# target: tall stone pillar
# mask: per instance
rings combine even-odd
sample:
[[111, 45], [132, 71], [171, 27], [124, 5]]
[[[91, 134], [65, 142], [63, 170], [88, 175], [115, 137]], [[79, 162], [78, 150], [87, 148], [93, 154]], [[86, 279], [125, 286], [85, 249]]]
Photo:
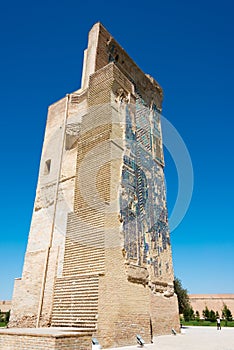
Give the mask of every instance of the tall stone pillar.
[[103, 346], [117, 346], [135, 343], [136, 334], [140, 334], [148, 343], [157, 334], [170, 333], [172, 328], [179, 330], [179, 322], [177, 300], [173, 287], [173, 272], [164, 179], [164, 163], [160, 117], [162, 101], [162, 89], [152, 77], [143, 73], [140, 69], [101, 24], [97, 22], [90, 31], [88, 47], [85, 51], [82, 84], [82, 88], [50, 106], [48, 116], [33, 214], [22, 278], [15, 281], [10, 327], [73, 327], [79, 331], [86, 330], [96, 335]]

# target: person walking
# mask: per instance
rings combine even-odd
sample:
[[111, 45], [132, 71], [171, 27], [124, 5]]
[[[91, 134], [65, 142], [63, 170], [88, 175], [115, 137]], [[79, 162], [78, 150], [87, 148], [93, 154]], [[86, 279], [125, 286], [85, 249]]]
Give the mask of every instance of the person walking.
[[221, 330], [221, 321], [219, 317], [217, 319], [217, 330]]

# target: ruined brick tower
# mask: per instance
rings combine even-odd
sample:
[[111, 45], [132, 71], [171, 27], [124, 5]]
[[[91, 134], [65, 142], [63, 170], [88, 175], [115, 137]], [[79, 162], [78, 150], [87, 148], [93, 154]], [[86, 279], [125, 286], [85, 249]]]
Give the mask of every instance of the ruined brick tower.
[[15, 282], [10, 327], [77, 327], [81, 331], [91, 331], [100, 341], [103, 346], [135, 344], [135, 334], [140, 334], [149, 343], [152, 335], [170, 333], [172, 328], [179, 329], [177, 299], [173, 289], [173, 271], [164, 184], [164, 164], [160, 117], [163, 90], [151, 76], [144, 74], [101, 24], [97, 22], [89, 33], [88, 47], [85, 51], [81, 89], [70, 94], [49, 107], [35, 202], [22, 277]]

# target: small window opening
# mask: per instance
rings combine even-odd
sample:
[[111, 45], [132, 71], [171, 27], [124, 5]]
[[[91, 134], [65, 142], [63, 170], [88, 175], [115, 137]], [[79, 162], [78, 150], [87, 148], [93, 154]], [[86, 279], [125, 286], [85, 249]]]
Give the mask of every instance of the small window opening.
[[51, 160], [50, 159], [46, 161], [45, 164], [44, 171], [44, 175], [48, 175], [50, 173], [51, 165]]

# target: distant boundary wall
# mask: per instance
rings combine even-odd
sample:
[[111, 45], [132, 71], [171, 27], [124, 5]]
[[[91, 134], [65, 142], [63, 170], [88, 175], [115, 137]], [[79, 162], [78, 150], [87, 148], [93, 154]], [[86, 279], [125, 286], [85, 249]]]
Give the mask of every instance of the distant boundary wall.
[[205, 309], [206, 305], [209, 310], [211, 310], [218, 311], [220, 316], [222, 315], [222, 310], [225, 303], [230, 310], [234, 318], [234, 294], [190, 294], [189, 297], [194, 312], [198, 311], [200, 315], [201, 318], [202, 314], [202, 311]]

